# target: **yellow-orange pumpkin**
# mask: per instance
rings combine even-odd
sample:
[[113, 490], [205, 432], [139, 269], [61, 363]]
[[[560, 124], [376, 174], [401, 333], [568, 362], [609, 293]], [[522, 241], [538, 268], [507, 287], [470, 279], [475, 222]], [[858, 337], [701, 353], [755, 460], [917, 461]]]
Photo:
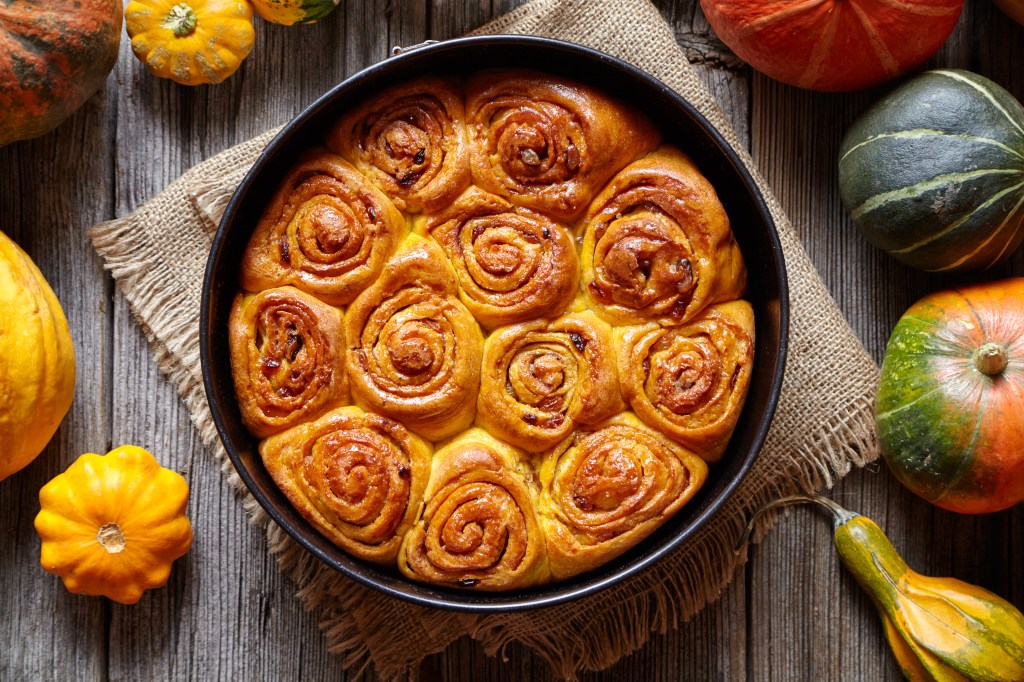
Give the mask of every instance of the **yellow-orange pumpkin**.
[[35, 520], [35, 527], [41, 538], [40, 562], [45, 570], [61, 577], [68, 591], [78, 594], [101, 595], [124, 604], [137, 603], [145, 590], [165, 585], [173, 562], [188, 551], [192, 541], [192, 527], [185, 513], [189, 487], [181, 475], [160, 466], [154, 457], [143, 448], [127, 445], [113, 450], [106, 455], [84, 454], [64, 472], [47, 483], [40, 491], [40, 511]]
[[757, 0], [700, 0], [704, 11], [715, 32], [738, 56], [756, 69], [777, 80], [804, 88], [826, 91], [843, 91], [861, 89], [883, 82], [920, 65], [938, 50], [952, 31], [963, 8], [963, 0]]
[[120, 1], [115, 0], [18, 0], [14, 2], [0, 2], [0, 145], [36, 137], [50, 131], [85, 103], [87, 99], [101, 87], [117, 58], [122, 18]]

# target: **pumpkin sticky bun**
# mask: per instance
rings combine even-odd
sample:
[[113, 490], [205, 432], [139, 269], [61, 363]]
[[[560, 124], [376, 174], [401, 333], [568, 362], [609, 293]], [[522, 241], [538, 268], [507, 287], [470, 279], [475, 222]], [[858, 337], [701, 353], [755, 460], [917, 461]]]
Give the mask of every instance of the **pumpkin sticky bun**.
[[741, 412], [750, 382], [754, 356], [754, 320], [750, 303], [740, 300], [710, 307], [684, 326], [666, 327], [653, 324], [615, 329], [619, 379], [623, 396], [641, 419], [697, 453], [708, 462], [718, 461], [725, 448]]
[[479, 381], [483, 338], [478, 324], [458, 298], [455, 275], [438, 246], [413, 234], [405, 247], [390, 262], [382, 277], [355, 300], [346, 313], [346, 327], [349, 344], [346, 359], [355, 402], [362, 407], [396, 419], [432, 442], [453, 435], [469, 426], [474, 418]]
[[410, 213], [433, 212], [445, 207], [470, 184], [470, 171], [462, 87], [456, 80], [438, 77], [424, 77], [386, 90], [360, 105], [340, 119], [328, 134], [328, 146], [349, 160], [391, 199], [397, 208]]
[[745, 286], [746, 274], [743, 259], [730, 228], [728, 217], [711, 185], [684, 154], [672, 147], [663, 147], [622, 170], [593, 201], [577, 230], [582, 235], [582, 287], [590, 307], [612, 324], [639, 324], [650, 321], [672, 324], [683, 323], [711, 304], [740, 298]]
[[376, 279], [406, 233], [405, 219], [388, 199], [345, 160], [322, 149], [307, 152], [290, 171], [264, 212], [245, 250], [241, 267], [242, 288], [252, 291], [289, 284], [313, 294], [332, 305], [345, 305]]
[[548, 578], [544, 539], [535, 513], [536, 481], [531, 468], [522, 463], [515, 449], [478, 428], [471, 428], [438, 450], [434, 457], [422, 515], [405, 537], [398, 563], [400, 571], [412, 580], [487, 591], [514, 589], [545, 582]]
[[537, 210], [562, 221], [572, 221], [582, 213], [589, 201], [612, 175], [639, 156], [656, 148], [660, 136], [647, 119], [631, 108], [586, 85], [526, 70], [493, 70], [479, 73], [468, 80], [466, 113], [471, 147], [471, 167], [474, 184], [488, 191], [510, 198], [516, 204]]
[[293, 287], [282, 287], [251, 294], [236, 296], [229, 319], [229, 337], [230, 359], [236, 394], [244, 424], [253, 435], [262, 438], [319, 415], [331, 407], [342, 404], [348, 400], [348, 385], [344, 365], [345, 341], [342, 315], [339, 310]]
[[411, 526], [419, 510], [430, 471], [431, 447], [428, 442], [411, 433], [396, 421], [348, 405], [331, 411], [315, 421], [304, 423], [264, 440], [258, 448], [267, 470], [292, 505], [322, 534], [354, 556], [377, 563], [391, 564], [396, 559], [402, 537]]
[[700, 457], [645, 425], [631, 413], [624, 412], [596, 426], [579, 429], [543, 457], [540, 473], [542, 489], [538, 510], [546, 536], [551, 570], [555, 579], [563, 579], [592, 569], [618, 556], [645, 538], [689, 501], [706, 480], [708, 468]]
[[593, 424], [622, 410], [624, 406], [619, 396], [611, 343], [612, 329], [590, 311], [568, 314], [553, 321], [538, 320], [496, 329], [485, 341], [480, 394], [478, 399], [477, 418], [479, 423], [491, 432], [510, 443], [531, 452], [546, 450], [565, 438], [579, 424]]
[[489, 328], [537, 318], [556, 316], [568, 306], [578, 292], [579, 266], [574, 244], [567, 230], [539, 213], [515, 206], [498, 196], [472, 187], [449, 207], [426, 221], [423, 231], [441, 246], [452, 265], [458, 278], [460, 298], [484, 327]]

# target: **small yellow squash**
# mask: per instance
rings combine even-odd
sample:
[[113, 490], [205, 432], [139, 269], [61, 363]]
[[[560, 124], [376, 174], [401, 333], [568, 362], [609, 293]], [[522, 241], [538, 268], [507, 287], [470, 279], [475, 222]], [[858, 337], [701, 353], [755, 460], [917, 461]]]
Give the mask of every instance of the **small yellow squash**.
[[41, 273], [28, 255], [0, 231], [0, 368], [0, 481], [26, 466], [38, 456], [56, 431], [72, 402], [76, 373], [74, 350], [66, 319], [59, 302]]
[[186, 85], [213, 84], [219, 83], [236, 71], [254, 45], [253, 10], [248, 0], [132, 0], [125, 8], [126, 29], [131, 39], [132, 50], [154, 75]]
[[[825, 507], [832, 513], [835, 545], [842, 562], [870, 596], [881, 616], [884, 634], [905, 677], [912, 682], [1024, 682], [1024, 615], [1015, 606], [986, 589], [952, 578], [933, 578], [911, 570], [879, 527], [870, 519], [845, 509], [827, 497], [799, 495], [778, 500], [761, 509], [755, 516], [769, 509], [794, 503], [813, 502]], [[744, 545], [752, 527], [752, 518], [739, 546]]]
[[192, 527], [185, 513], [188, 496], [188, 485], [181, 475], [160, 466], [151, 454], [139, 447], [127, 445], [113, 450], [106, 455], [84, 454], [63, 473], [51, 480], [40, 491], [41, 510], [35, 520], [35, 527], [42, 540], [41, 563], [44, 569], [61, 577], [69, 592], [107, 597], [124, 604], [137, 603], [145, 590], [165, 585], [173, 562], [188, 551], [192, 541]]

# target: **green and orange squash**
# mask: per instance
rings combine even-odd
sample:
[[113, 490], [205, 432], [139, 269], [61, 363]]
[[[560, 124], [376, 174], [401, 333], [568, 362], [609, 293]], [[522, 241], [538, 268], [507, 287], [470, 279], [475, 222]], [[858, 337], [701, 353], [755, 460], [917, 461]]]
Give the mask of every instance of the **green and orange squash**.
[[14, 2], [0, 2], [0, 145], [33, 138], [49, 132], [82, 106], [104, 83], [117, 58], [122, 18], [120, 1], [114, 0], [18, 0]]
[[1006, 261], [1024, 238], [1024, 108], [1011, 94], [991, 80], [967, 71], [946, 69], [927, 72], [904, 83], [864, 112], [849, 129], [840, 147], [839, 184], [843, 204], [866, 239], [908, 265], [928, 271], [961, 271], [985, 269]]
[[843, 508], [830, 499], [815, 495], [797, 495], [774, 501], [754, 514], [740, 542], [740, 549], [745, 545], [757, 516], [771, 509], [796, 503], [813, 502], [825, 507], [832, 515], [835, 547], [842, 562], [870, 597], [881, 617], [884, 634], [904, 676], [912, 682], [1024, 682], [1024, 615], [1011, 603], [986, 589], [950, 577], [938, 578], [923, 575], [910, 569], [880, 527], [869, 518]]
[[290, 25], [316, 22], [322, 19], [332, 12], [341, 0], [250, 0], [257, 14], [266, 21], [283, 25]]
[[876, 421], [882, 452], [895, 476], [913, 492], [942, 508], [963, 513], [984, 513], [1008, 508], [1024, 500], [1024, 278], [1013, 278], [930, 294], [912, 306], [897, 323], [887, 345], [876, 403]]

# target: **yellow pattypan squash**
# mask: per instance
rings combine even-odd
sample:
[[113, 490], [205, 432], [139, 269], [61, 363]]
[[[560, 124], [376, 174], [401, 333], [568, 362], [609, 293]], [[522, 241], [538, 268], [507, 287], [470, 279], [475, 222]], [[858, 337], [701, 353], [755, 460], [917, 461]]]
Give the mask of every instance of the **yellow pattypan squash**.
[[132, 0], [125, 8], [126, 27], [134, 53], [154, 75], [186, 85], [211, 84], [219, 83], [236, 71], [254, 45], [253, 9], [247, 0]]
[[120, 603], [131, 604], [138, 601], [145, 590], [165, 585], [173, 561], [188, 552], [192, 541], [192, 527], [184, 512], [188, 497], [188, 485], [181, 475], [160, 466], [151, 454], [139, 447], [127, 445], [113, 450], [106, 455], [84, 454], [63, 473], [51, 480], [40, 491], [41, 510], [35, 520], [35, 527], [42, 540], [41, 563], [44, 569], [61, 577], [67, 589], [73, 593], [107, 597]]
[[43, 276], [27, 254], [0, 231], [0, 368], [0, 481], [28, 465], [45, 448], [71, 405], [76, 373], [74, 350], [67, 323], [60, 304]]

